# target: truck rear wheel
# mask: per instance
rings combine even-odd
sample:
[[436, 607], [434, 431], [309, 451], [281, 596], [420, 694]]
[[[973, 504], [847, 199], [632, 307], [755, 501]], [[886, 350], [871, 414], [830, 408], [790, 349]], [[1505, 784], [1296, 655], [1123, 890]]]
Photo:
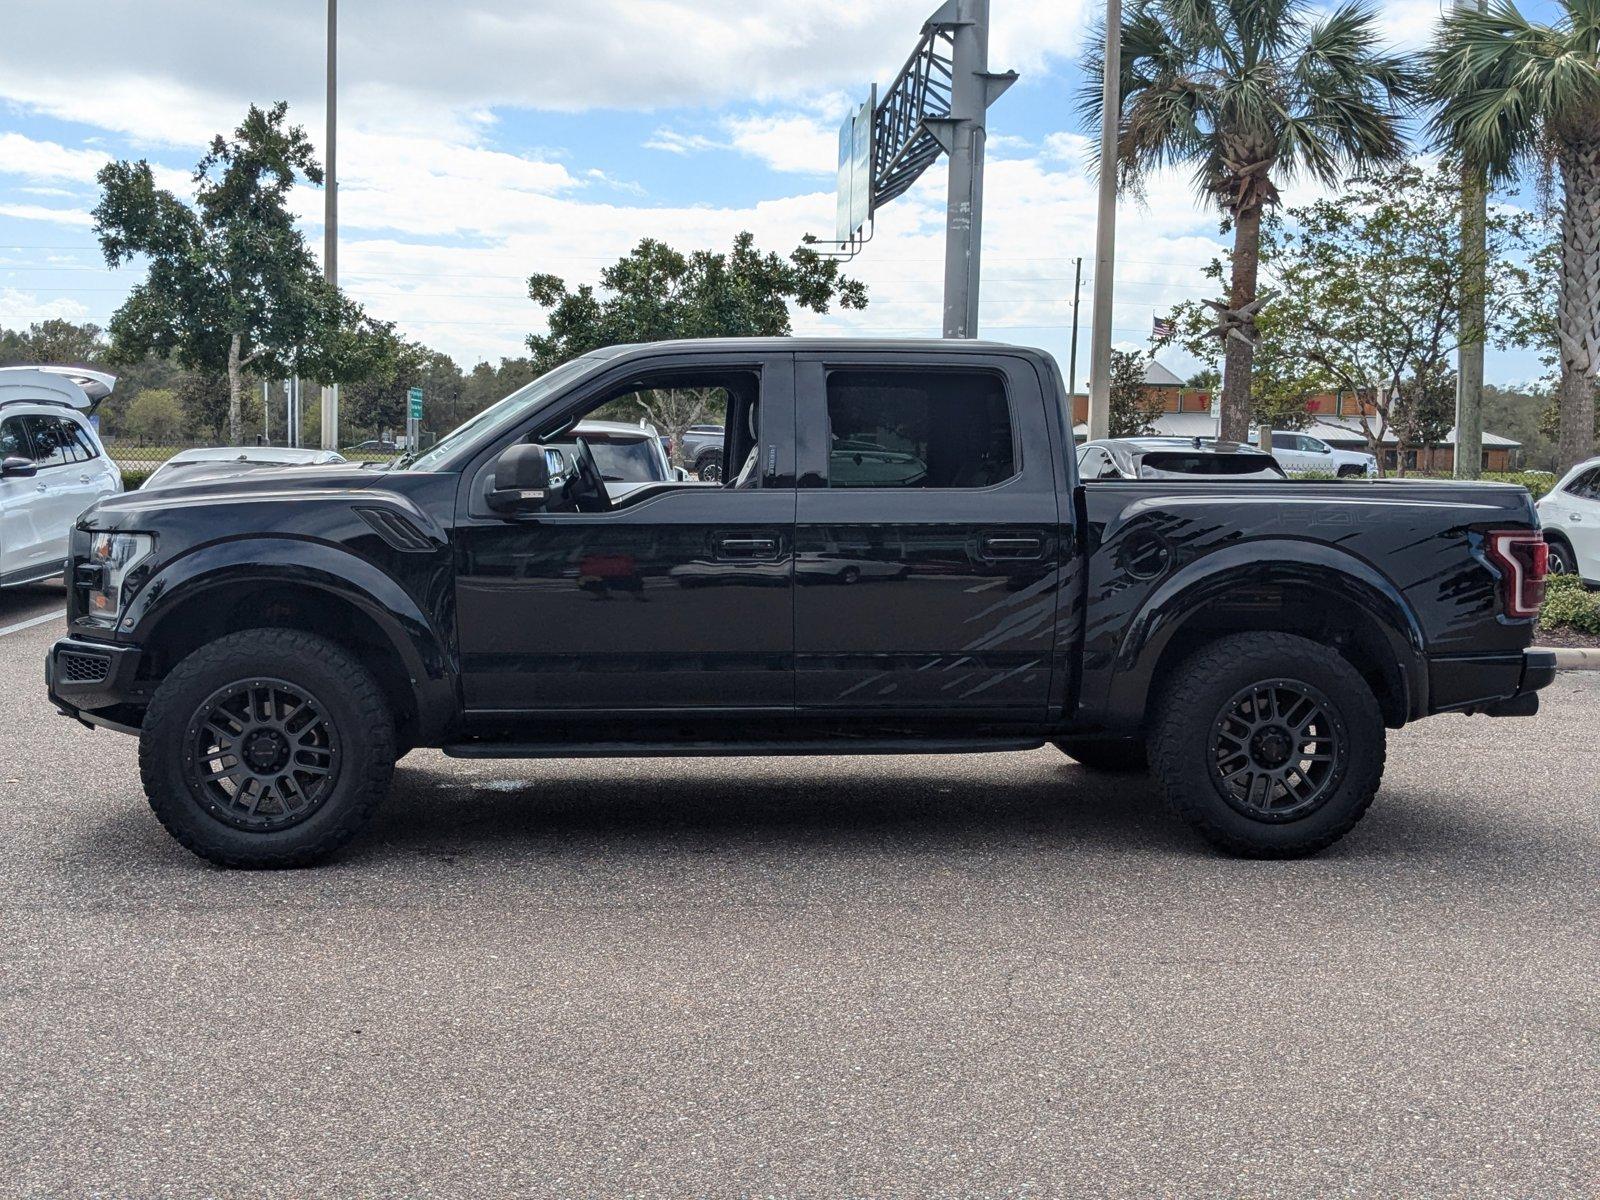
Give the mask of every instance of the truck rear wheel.
[[1288, 858], [1315, 854], [1346, 835], [1365, 814], [1382, 779], [1387, 737], [1378, 703], [1366, 681], [1336, 651], [1308, 639], [1282, 632], [1226, 636], [1202, 648], [1178, 667], [1154, 721], [1150, 743], [1152, 770], [1172, 806], [1204, 839], [1229, 852], [1249, 857]]
[[343, 648], [321, 637], [291, 629], [262, 628], [232, 634], [205, 645], [182, 660], [159, 686], [146, 712], [140, 740], [140, 771], [149, 804], [164, 826], [185, 847], [216, 864], [232, 867], [291, 867], [308, 865], [335, 853], [357, 834], [387, 792], [396, 752], [393, 720], [383, 693], [371, 674]]

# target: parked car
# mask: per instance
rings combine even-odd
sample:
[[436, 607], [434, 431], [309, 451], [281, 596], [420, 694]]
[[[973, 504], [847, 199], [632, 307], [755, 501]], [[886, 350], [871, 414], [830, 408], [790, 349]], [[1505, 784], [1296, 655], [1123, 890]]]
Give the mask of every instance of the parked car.
[[267, 470], [298, 466], [320, 466], [344, 464], [348, 461], [336, 451], [307, 448], [260, 446], [236, 446], [188, 449], [175, 454], [148, 476], [142, 486], [143, 490], [159, 489], [177, 484], [210, 481], [249, 471]]
[[1083, 443], [1078, 452], [1079, 473], [1083, 481], [1189, 478], [1282, 480], [1288, 477], [1272, 456], [1249, 445], [1198, 438], [1149, 436], [1099, 440]]
[[[571, 360], [391, 469], [323, 468], [242, 474], [222, 483], [102, 499], [73, 531], [67, 633], [46, 660], [49, 697], [69, 717], [139, 735], [142, 782], [155, 814], [184, 846], [222, 865], [283, 866], [323, 859], [357, 834], [386, 794], [395, 757], [417, 746], [464, 758], [992, 752], [1056, 745], [1087, 769], [1150, 768], [1168, 799], [1200, 835], [1232, 853], [1278, 858], [1317, 852], [1350, 831], [1381, 784], [1387, 730], [1441, 712], [1529, 716], [1555, 673], [1554, 653], [1530, 649], [1544, 584], [1544, 546], [1528, 491], [1505, 483], [1290, 481], [1161, 470], [1126, 483], [1080, 486], [1060, 371], [1044, 352], [985, 343], [775, 339], [618, 345]], [[567, 436], [589, 412], [666, 381], [729, 393], [726, 460], [749, 464], [744, 481], [609, 483], [590, 439]], [[898, 487], [833, 476], [838, 442], [882, 445], [921, 463]], [[842, 559], [870, 559], [882, 573], [834, 571]]]
[[1600, 458], [1594, 458], [1578, 464], [1566, 473], [1538, 503], [1537, 508], [1549, 549], [1549, 569], [1552, 574], [1577, 574], [1587, 583], [1600, 586]]
[[1360, 476], [1375, 477], [1378, 473], [1376, 457], [1372, 454], [1338, 449], [1319, 438], [1303, 433], [1274, 431], [1271, 436], [1273, 456], [1289, 475], [1323, 474], [1344, 478]]
[[116, 377], [77, 369], [12, 367], [0, 368], [0, 586], [20, 585], [62, 574], [69, 536], [79, 515], [100, 498], [122, 491], [121, 473], [108, 456], [88, 416], [94, 406], [114, 389]]
[[402, 449], [398, 442], [388, 438], [375, 438], [364, 440], [345, 448], [346, 452], [375, 453], [397, 453]]
[[687, 429], [682, 440], [681, 462], [688, 464], [688, 470], [702, 481], [715, 483], [723, 478], [725, 430], [721, 425], [703, 424], [691, 426]]

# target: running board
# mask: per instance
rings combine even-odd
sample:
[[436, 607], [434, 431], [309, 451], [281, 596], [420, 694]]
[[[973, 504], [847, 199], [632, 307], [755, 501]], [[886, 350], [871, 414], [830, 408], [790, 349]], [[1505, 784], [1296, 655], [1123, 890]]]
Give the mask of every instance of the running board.
[[1046, 744], [1040, 737], [947, 739], [931, 738], [780, 740], [731, 742], [705, 741], [530, 742], [472, 741], [442, 746], [444, 755], [464, 759], [669, 757], [741, 757], [896, 754], [961, 754], [1035, 750]]

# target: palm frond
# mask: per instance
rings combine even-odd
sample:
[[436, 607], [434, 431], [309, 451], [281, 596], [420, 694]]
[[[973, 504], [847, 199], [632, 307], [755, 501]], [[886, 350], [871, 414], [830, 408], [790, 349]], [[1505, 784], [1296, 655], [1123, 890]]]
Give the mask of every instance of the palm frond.
[[[1269, 202], [1276, 193], [1268, 176], [1274, 167], [1332, 178], [1347, 167], [1393, 158], [1400, 149], [1399, 112], [1415, 86], [1410, 67], [1378, 45], [1375, 15], [1366, 0], [1347, 0], [1331, 13], [1315, 14], [1306, 0], [1133, 0], [1123, 19], [1119, 165], [1124, 181], [1132, 184], [1156, 170], [1183, 162], [1194, 164], [1196, 187], [1228, 208]], [[1086, 57], [1082, 112], [1098, 119], [1103, 61], [1097, 44]]]
[[1552, 140], [1580, 141], [1600, 137], [1600, 0], [1564, 0], [1567, 18], [1554, 26], [1532, 23], [1508, 0], [1500, 0], [1485, 13], [1459, 9], [1446, 15], [1427, 59], [1433, 75], [1432, 93], [1437, 106], [1430, 128], [1436, 138], [1451, 150], [1483, 164], [1495, 180], [1513, 179], [1528, 162], [1546, 160]]

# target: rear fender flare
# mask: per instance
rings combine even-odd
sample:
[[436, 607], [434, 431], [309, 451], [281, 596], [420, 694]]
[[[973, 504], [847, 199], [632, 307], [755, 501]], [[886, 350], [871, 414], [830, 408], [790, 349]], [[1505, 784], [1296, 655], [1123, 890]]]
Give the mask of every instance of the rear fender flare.
[[1426, 713], [1428, 677], [1424, 635], [1414, 610], [1394, 583], [1366, 561], [1330, 545], [1291, 539], [1267, 539], [1248, 542], [1218, 550], [1180, 569], [1155, 589], [1130, 622], [1114, 659], [1106, 700], [1106, 724], [1115, 727], [1136, 727], [1142, 722], [1158, 663], [1176, 638], [1213, 600], [1221, 600], [1245, 587], [1291, 583], [1331, 595], [1358, 612], [1381, 634], [1393, 657], [1402, 691], [1397, 710], [1411, 720]]

